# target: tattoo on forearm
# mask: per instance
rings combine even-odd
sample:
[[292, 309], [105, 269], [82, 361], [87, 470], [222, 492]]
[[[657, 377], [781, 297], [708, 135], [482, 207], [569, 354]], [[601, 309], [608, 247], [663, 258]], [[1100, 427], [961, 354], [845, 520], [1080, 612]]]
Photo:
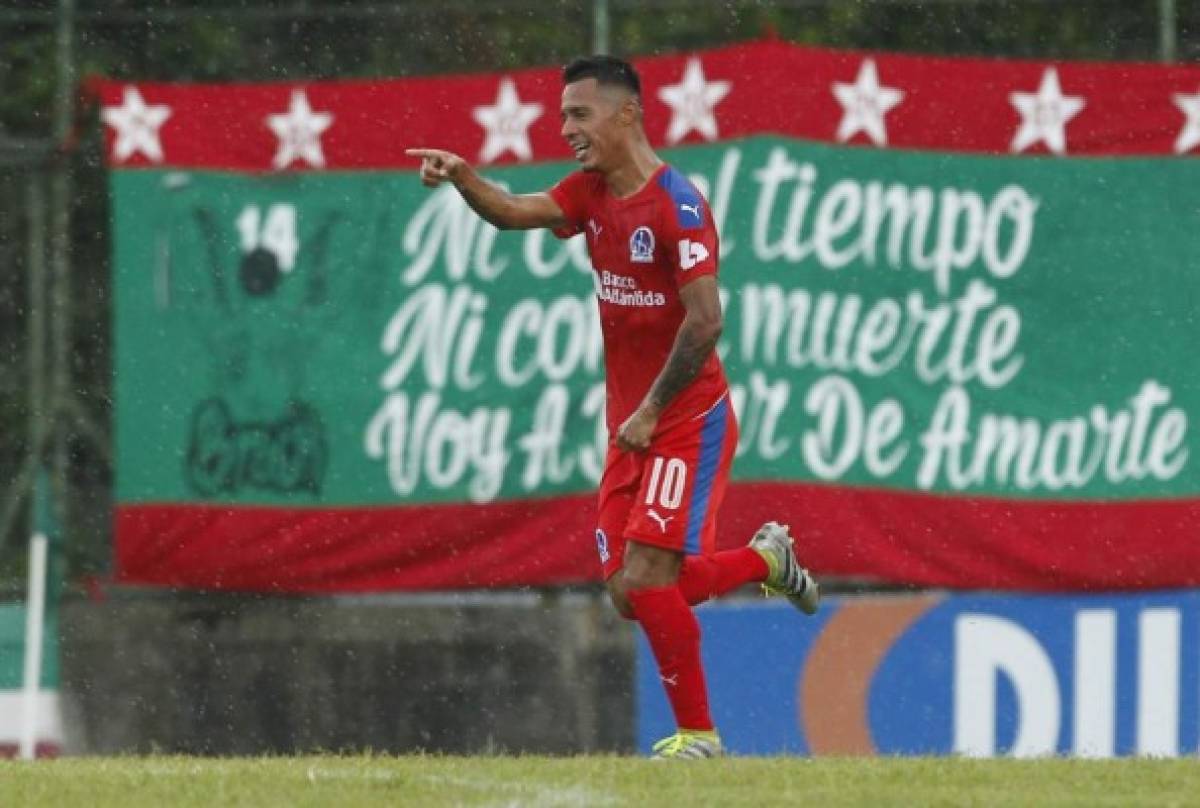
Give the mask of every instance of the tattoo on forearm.
[[660, 410], [665, 408], [682, 390], [686, 388], [701, 370], [716, 345], [719, 335], [715, 334], [710, 337], [699, 337], [686, 325], [680, 329], [673, 347], [662, 370], [649, 391], [648, 400]]

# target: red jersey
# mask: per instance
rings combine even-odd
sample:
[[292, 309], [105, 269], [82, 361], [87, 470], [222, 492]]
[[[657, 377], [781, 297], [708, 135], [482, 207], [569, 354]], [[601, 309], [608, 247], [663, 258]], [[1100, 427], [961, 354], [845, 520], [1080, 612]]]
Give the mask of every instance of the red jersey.
[[[626, 199], [613, 196], [599, 172], [573, 172], [548, 191], [567, 219], [567, 225], [554, 232], [562, 239], [584, 232], [594, 271], [605, 352], [608, 427], [610, 438], [638, 407], [665, 364], [685, 315], [678, 290], [693, 279], [718, 272], [718, 235], [707, 202], [691, 182], [680, 172], [665, 164], [656, 170], [644, 187]], [[709, 411], [729, 390], [722, 365], [714, 350], [692, 382], [672, 400], [659, 419], [655, 435]]]

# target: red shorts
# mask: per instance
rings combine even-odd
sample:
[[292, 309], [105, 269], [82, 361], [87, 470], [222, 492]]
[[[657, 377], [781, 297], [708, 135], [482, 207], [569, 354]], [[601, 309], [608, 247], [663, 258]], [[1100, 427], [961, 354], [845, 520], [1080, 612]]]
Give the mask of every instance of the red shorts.
[[600, 485], [596, 539], [605, 580], [622, 568], [626, 541], [631, 540], [688, 554], [708, 554], [715, 551], [716, 516], [726, 489], [738, 435], [736, 418], [727, 393], [712, 409], [656, 437], [646, 452], [625, 452], [610, 444]]

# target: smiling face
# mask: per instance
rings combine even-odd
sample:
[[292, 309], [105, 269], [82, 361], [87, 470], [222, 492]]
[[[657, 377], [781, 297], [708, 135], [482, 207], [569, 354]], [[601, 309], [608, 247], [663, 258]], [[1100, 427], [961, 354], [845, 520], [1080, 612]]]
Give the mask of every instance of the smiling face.
[[636, 97], [624, 88], [599, 84], [595, 78], [586, 78], [566, 85], [563, 90], [561, 114], [563, 135], [583, 170], [606, 172], [616, 167], [628, 152], [628, 139], [638, 118], [638, 103]]

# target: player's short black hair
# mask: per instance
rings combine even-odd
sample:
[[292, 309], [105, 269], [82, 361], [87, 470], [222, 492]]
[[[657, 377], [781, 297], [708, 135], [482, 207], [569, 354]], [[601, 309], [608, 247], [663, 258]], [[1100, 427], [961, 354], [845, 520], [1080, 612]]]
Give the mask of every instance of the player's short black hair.
[[595, 55], [576, 59], [563, 69], [563, 84], [569, 84], [589, 78], [594, 78], [598, 84], [624, 87], [640, 98], [641, 92], [641, 83], [638, 74], [630, 63], [616, 57], [605, 55]]

